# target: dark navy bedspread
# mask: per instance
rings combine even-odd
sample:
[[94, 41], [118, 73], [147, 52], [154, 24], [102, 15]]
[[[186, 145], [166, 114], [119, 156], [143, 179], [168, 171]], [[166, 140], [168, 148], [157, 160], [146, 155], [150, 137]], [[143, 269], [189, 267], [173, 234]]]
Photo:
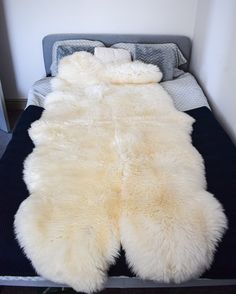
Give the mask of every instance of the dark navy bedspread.
[[[236, 278], [236, 149], [232, 142], [218, 123], [209, 109], [205, 107], [200, 108], [187, 111], [187, 113], [196, 119], [192, 136], [193, 144], [202, 155], [205, 161], [208, 190], [214, 194], [224, 206], [229, 222], [229, 228], [223, 239], [216, 253], [214, 262], [210, 270], [203, 275], [203, 277], [210, 278]], [[21, 202], [28, 196], [28, 192], [22, 178], [23, 163], [28, 154], [32, 152], [33, 144], [28, 135], [27, 131], [32, 122], [40, 118], [43, 108], [35, 106], [29, 106], [23, 113], [14, 130], [12, 139], [9, 144], [0, 162], [0, 275], [29, 276], [37, 275], [30, 263], [18, 245], [14, 235], [13, 226], [14, 216]], [[110, 268], [109, 274], [115, 276], [125, 275], [132, 276], [132, 275], [126, 264], [123, 250], [115, 265]]]

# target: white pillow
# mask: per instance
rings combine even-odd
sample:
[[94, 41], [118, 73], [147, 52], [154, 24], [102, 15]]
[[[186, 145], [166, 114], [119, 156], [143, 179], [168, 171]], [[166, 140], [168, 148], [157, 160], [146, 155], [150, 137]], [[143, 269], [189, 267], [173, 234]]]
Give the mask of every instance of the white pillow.
[[94, 55], [102, 62], [105, 63], [112, 63], [110, 62], [117, 63], [122, 63], [131, 62], [131, 55], [129, 51], [124, 49], [119, 49], [100, 47], [96, 47], [94, 51]]

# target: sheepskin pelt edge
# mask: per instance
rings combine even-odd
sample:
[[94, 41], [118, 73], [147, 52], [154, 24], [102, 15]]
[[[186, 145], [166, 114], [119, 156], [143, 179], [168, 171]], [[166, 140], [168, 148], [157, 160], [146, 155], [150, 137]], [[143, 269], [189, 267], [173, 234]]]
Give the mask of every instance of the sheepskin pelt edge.
[[53, 80], [53, 92], [47, 96], [43, 116], [30, 127], [29, 134], [35, 145], [33, 152], [28, 156], [24, 164], [24, 179], [30, 193], [29, 197], [21, 204], [15, 217], [15, 228], [16, 236], [25, 253], [39, 274], [52, 281], [68, 284], [77, 291], [92, 292], [102, 289], [107, 278], [107, 270], [119, 254], [120, 246], [124, 248], [128, 265], [139, 278], [163, 282], [182, 282], [199, 276], [211, 265], [216, 248], [228, 224], [221, 205], [206, 189], [206, 184], [203, 159], [191, 143], [191, 135], [193, 118], [175, 109], [170, 97], [158, 83], [163, 75], [156, 66], [135, 62], [119, 64], [103, 64], [90, 53], [80, 52], [64, 58], [60, 63], [58, 76]]

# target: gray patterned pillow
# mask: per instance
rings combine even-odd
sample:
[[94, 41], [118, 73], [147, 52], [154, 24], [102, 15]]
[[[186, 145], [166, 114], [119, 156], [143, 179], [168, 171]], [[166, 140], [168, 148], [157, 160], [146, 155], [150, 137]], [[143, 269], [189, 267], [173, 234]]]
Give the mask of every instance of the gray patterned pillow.
[[129, 50], [134, 60], [138, 60], [142, 61], [146, 63], [150, 63], [158, 66], [163, 73], [163, 77], [162, 81], [172, 80], [174, 77], [175, 70], [181, 65], [187, 62], [181, 51], [179, 49], [177, 45], [173, 43], [159, 44], [144, 44], [122, 43], [118, 43], [111, 46], [117, 48], [121, 48]]
[[92, 53], [94, 53], [94, 48], [97, 47], [102, 47], [106, 46], [101, 42], [100, 41], [96, 41], [86, 40], [80, 39], [78, 40], [70, 40], [58, 41], [54, 43], [52, 51], [52, 62], [50, 70], [51, 70], [51, 74], [52, 76], [56, 76], [58, 71], [58, 65], [60, 60], [64, 57], [73, 54], [74, 52], [81, 51], [86, 51]]

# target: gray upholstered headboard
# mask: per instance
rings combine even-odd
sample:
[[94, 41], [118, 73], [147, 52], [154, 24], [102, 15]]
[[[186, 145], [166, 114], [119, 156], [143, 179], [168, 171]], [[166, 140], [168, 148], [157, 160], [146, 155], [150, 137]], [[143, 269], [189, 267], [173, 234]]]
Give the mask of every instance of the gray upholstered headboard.
[[110, 46], [115, 43], [121, 42], [140, 43], [173, 43], [177, 44], [179, 48], [182, 52], [188, 61], [189, 62], [182, 67], [184, 70], [188, 70], [191, 51], [191, 41], [188, 37], [184, 36], [174, 35], [131, 35], [97, 34], [51, 34], [44, 37], [43, 42], [43, 53], [45, 68], [47, 76], [50, 75], [50, 68], [52, 61], [52, 49], [54, 42], [61, 40], [85, 39], [92, 40], [98, 40], [103, 42], [106, 46]]

